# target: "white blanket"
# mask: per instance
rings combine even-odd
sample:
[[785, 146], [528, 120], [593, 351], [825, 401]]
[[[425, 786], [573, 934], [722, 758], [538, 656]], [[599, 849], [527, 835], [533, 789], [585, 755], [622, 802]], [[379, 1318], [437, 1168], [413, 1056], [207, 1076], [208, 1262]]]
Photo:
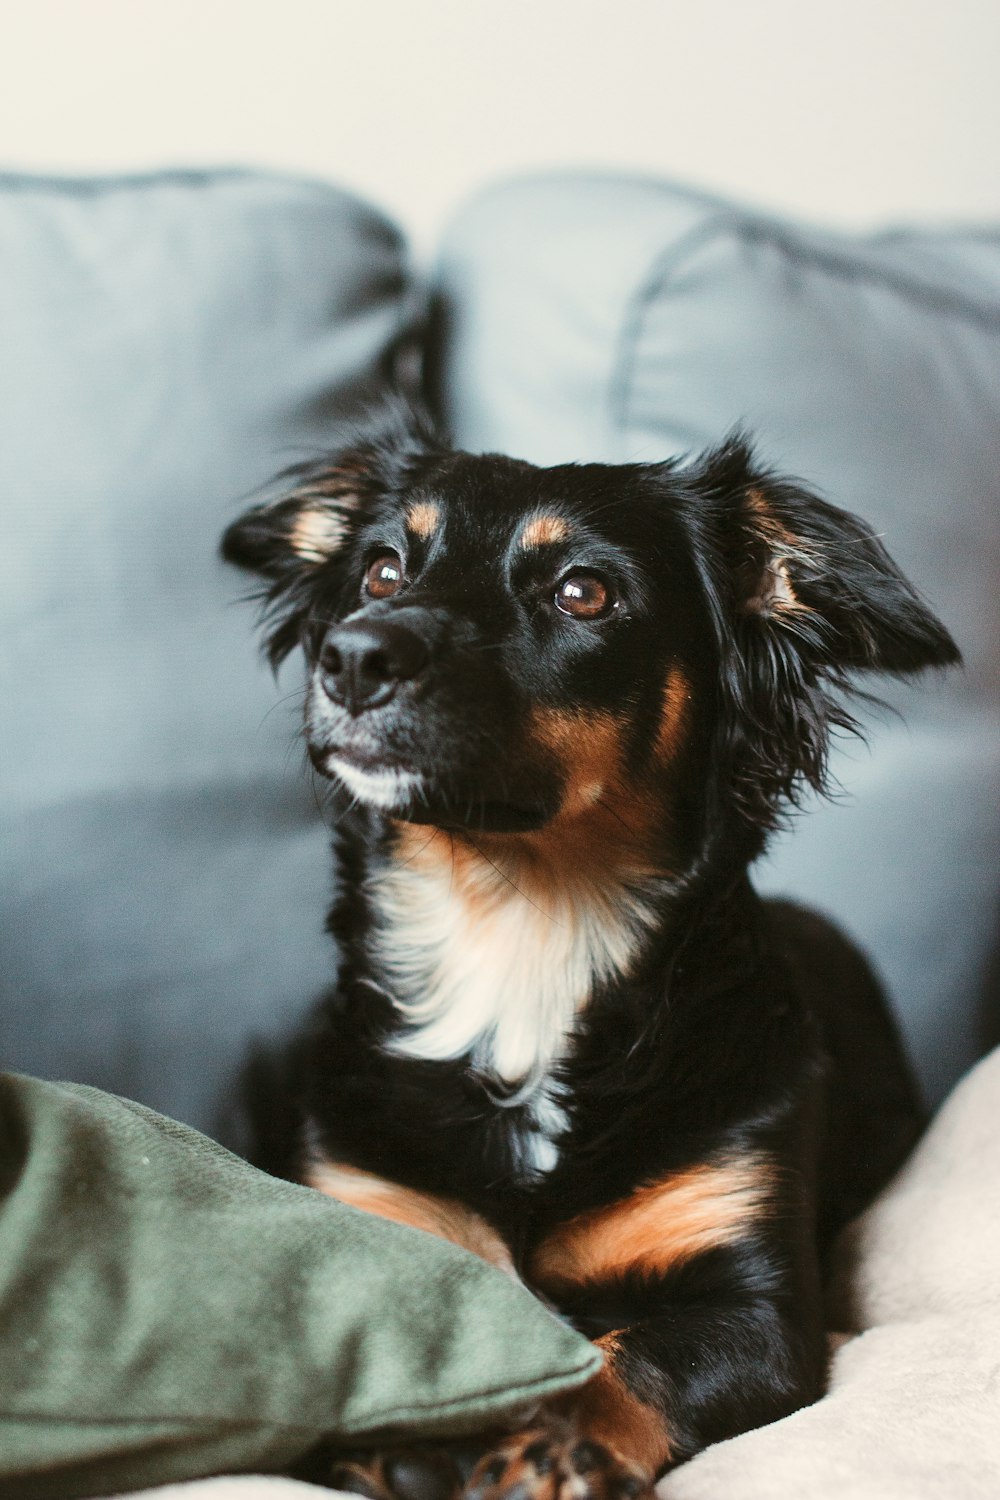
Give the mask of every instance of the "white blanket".
[[[664, 1479], [658, 1487], [659, 1500], [1000, 1500], [1000, 1049], [980, 1063], [953, 1093], [909, 1163], [876, 1203], [846, 1233], [838, 1250], [838, 1283], [830, 1321], [854, 1336], [834, 1336], [829, 1392], [820, 1402], [782, 1421], [711, 1448]], [[146, 1500], [312, 1500], [329, 1492], [288, 1480], [233, 1476], [145, 1491]]]

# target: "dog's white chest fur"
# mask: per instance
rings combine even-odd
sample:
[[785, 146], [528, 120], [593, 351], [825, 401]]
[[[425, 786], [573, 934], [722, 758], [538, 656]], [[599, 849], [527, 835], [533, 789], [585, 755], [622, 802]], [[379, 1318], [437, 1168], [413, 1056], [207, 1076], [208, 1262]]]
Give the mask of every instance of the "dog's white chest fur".
[[599, 982], [627, 972], [635, 958], [643, 930], [654, 921], [651, 902], [636, 885], [575, 879], [543, 887], [525, 871], [501, 872], [489, 860], [463, 858], [460, 864], [438, 851], [431, 857], [417, 856], [390, 866], [376, 877], [373, 892], [381, 920], [376, 942], [387, 986], [406, 1026], [390, 1044], [395, 1054], [437, 1060], [469, 1057], [475, 1070], [507, 1087], [524, 1084], [516, 1098], [525, 1105], [534, 1125], [525, 1134], [526, 1165], [543, 1171], [555, 1158], [548, 1144], [557, 1132], [563, 1115], [547, 1075], [566, 1049], [575, 1021]]

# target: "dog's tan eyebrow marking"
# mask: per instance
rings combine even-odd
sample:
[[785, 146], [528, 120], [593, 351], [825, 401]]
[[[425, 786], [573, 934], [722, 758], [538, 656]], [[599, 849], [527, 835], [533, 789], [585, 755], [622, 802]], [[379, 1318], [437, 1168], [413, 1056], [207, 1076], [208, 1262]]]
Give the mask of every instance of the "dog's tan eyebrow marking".
[[343, 517], [330, 507], [320, 506], [305, 506], [297, 515], [290, 532], [289, 541], [292, 550], [305, 561], [319, 563], [324, 562], [337, 552], [343, 541], [346, 529]]
[[324, 1159], [309, 1160], [301, 1176], [304, 1184], [336, 1200], [394, 1222], [422, 1230], [460, 1246], [518, 1280], [509, 1249], [500, 1234], [483, 1218], [457, 1200], [406, 1187], [358, 1168]]
[[427, 541], [432, 537], [440, 524], [441, 516], [441, 510], [440, 506], [432, 502], [423, 501], [412, 504], [406, 514], [406, 524], [408, 529], [421, 540]]
[[727, 1161], [702, 1164], [676, 1172], [660, 1181], [638, 1188], [627, 1198], [600, 1209], [584, 1212], [557, 1228], [541, 1243], [532, 1260], [531, 1277], [544, 1289], [573, 1288], [630, 1274], [662, 1275], [709, 1250], [725, 1246], [745, 1236], [767, 1208], [774, 1189], [774, 1170], [766, 1158], [750, 1154]]
[[566, 539], [570, 532], [570, 526], [566, 519], [557, 513], [540, 511], [530, 518], [523, 527], [519, 537], [519, 545], [522, 550], [529, 550], [558, 543]]

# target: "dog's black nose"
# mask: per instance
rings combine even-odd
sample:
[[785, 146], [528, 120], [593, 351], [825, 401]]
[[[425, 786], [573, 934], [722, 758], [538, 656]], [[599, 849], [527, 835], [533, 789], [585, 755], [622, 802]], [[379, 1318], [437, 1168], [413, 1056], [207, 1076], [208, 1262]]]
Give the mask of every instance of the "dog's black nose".
[[426, 635], [399, 619], [350, 620], [333, 628], [326, 637], [319, 655], [319, 665], [322, 684], [329, 697], [355, 714], [380, 706], [391, 699], [400, 683], [414, 679], [430, 661], [431, 647]]

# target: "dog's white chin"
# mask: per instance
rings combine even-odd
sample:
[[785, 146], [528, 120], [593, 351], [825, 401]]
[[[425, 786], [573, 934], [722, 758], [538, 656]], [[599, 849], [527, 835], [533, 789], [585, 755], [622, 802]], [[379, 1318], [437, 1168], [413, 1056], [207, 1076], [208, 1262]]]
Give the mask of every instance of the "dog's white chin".
[[327, 770], [337, 777], [359, 801], [382, 810], [390, 810], [403, 808], [419, 790], [423, 779], [419, 773], [398, 769], [388, 768], [372, 771], [364, 770], [339, 757], [331, 755], [327, 762]]

